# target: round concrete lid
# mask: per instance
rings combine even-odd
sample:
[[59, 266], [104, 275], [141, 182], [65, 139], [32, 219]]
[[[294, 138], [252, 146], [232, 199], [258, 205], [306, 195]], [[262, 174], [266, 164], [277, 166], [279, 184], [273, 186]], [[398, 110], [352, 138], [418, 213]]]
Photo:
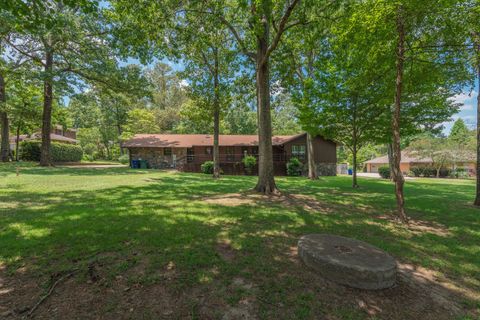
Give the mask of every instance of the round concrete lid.
[[362, 241], [340, 236], [325, 234], [311, 234], [302, 237], [298, 243], [298, 252], [303, 261], [308, 265], [330, 280], [343, 284], [358, 288], [369, 289], [378, 289], [390, 287], [394, 284], [396, 275], [396, 261], [388, 254], [380, 249]]

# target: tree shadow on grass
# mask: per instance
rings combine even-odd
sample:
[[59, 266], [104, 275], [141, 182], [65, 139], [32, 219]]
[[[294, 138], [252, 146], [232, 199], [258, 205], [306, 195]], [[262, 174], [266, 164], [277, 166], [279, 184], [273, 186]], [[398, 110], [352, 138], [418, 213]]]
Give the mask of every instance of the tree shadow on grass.
[[[324, 280], [301, 264], [295, 254], [296, 242], [301, 235], [311, 233], [333, 233], [367, 241], [384, 249], [399, 259], [449, 271], [458, 270], [467, 275], [475, 275], [477, 259], [473, 253], [478, 243], [478, 234], [464, 235], [463, 230], [474, 220], [470, 212], [456, 219], [439, 219], [453, 223], [448, 226], [451, 234], [446, 237], [434, 234], [415, 235], [387, 220], [375, 218], [374, 213], [392, 205], [391, 198], [383, 184], [371, 183], [360, 192], [345, 188], [342, 180], [330, 189], [328, 179], [313, 183], [298, 179], [279, 179], [280, 188], [291, 194], [311, 195], [323, 205], [307, 210], [296, 202], [289, 204], [257, 198], [252, 202], [233, 206], [208, 202], [204, 199], [249, 189], [255, 184], [255, 177], [224, 177], [218, 181], [202, 175], [166, 174], [160, 177], [146, 178], [148, 184], [136, 187], [120, 186], [99, 190], [81, 190], [69, 192], [47, 192], [40, 195], [34, 192], [6, 192], [0, 196], [0, 200], [17, 204], [1, 214], [0, 257], [16, 278], [17, 269], [27, 270], [31, 281], [38, 281], [38, 276], [78, 268], [86, 272], [92, 263], [112, 254], [113, 258], [102, 265], [105, 275], [113, 284], [122, 282], [115, 277], [127, 274], [145, 260], [143, 270], [133, 272], [129, 279], [140, 286], [161, 285], [168, 287], [168, 293], [188, 305], [188, 298], [212, 307], [217, 302], [223, 308], [240, 303], [242, 297], [254, 295], [256, 312], [271, 317], [283, 318], [317, 314], [336, 314], [335, 306], [347, 306], [377, 315], [400, 319], [424, 312], [431, 312], [432, 318], [441, 319], [450, 316], [435, 298], [424, 294], [422, 290], [441, 287], [434, 279], [402, 278], [400, 287], [374, 293], [344, 288]], [[19, 298], [29, 286], [16, 288], [4, 280], [2, 299], [18, 307], [27, 300]], [[255, 293], [224, 290], [236, 276], [254, 283]], [[445, 189], [439, 192], [431, 192], [429, 201], [440, 201], [449, 191]], [[444, 300], [446, 291], [460, 298], [463, 293], [447, 288], [435, 290]], [[189, 296], [193, 288], [199, 288], [199, 295], [211, 290], [209, 299], [202, 301], [197, 295]], [[432, 219], [437, 218], [444, 205], [434, 211], [417, 214]], [[458, 277], [453, 280], [457, 287], [473, 286]], [[174, 264], [175, 274], [168, 278], [165, 269]], [[107, 301], [102, 302], [98, 312], [105, 312]], [[115, 299], [127, 299], [131, 295], [127, 292]], [[343, 201], [342, 192], [349, 195], [351, 201]], [[147, 308], [154, 308], [154, 300], [148, 300]], [[473, 266], [462, 271], [460, 265]], [[434, 264], [441, 259], [442, 266]], [[412, 206], [418, 206], [413, 199]]]

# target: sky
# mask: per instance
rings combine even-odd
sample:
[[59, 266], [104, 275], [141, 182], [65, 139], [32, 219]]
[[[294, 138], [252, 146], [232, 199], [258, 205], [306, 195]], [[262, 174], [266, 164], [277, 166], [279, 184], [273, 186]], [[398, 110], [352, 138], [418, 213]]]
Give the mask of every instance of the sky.
[[470, 129], [474, 129], [476, 126], [476, 107], [478, 91], [478, 78], [475, 83], [475, 89], [471, 91], [471, 88], [466, 88], [463, 93], [451, 98], [456, 102], [463, 104], [460, 108], [460, 111], [452, 117], [452, 121], [442, 124], [445, 126], [444, 133], [448, 134], [455, 120], [462, 118], [466, 124]]

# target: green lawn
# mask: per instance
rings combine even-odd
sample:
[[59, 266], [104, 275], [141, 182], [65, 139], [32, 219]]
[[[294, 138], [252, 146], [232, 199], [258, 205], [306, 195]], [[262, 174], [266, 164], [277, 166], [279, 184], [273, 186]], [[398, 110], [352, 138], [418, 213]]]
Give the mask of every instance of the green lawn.
[[[471, 206], [475, 189], [473, 181], [425, 179], [407, 181], [405, 189], [407, 211], [413, 222], [411, 227], [397, 225], [392, 218], [395, 202], [392, 183], [375, 179], [359, 179], [361, 188], [354, 190], [348, 177], [328, 177], [312, 182], [300, 177], [276, 178], [284, 196], [269, 198], [257, 196], [247, 191], [255, 185], [256, 177], [226, 176], [216, 182], [206, 175], [119, 168], [97, 169], [40, 168], [24, 163], [16, 177], [14, 165], [0, 165], [0, 264], [4, 266], [0, 278], [0, 301], [5, 297], [4, 310], [30, 305], [61, 275], [73, 270], [79, 271], [37, 310], [38, 316], [46, 318], [53, 317], [75, 292], [82, 292], [79, 298], [72, 299], [62, 312], [72, 312], [70, 318], [96, 314], [112, 318], [171, 318], [220, 318], [242, 312], [261, 319], [318, 319], [411, 318], [453, 319], [457, 318], [474, 319], [478, 316], [480, 283], [480, 210]], [[387, 251], [402, 263], [409, 264], [428, 275], [423, 281], [419, 278], [402, 279], [396, 288], [375, 292], [368, 292], [346, 288], [325, 281], [298, 261], [294, 250], [299, 237], [309, 233], [332, 233], [364, 240]], [[33, 295], [29, 300], [18, 298], [28, 291]], [[424, 294], [431, 289], [442, 298]], [[5, 294], [2, 290], [2, 276], [4, 289], [17, 289]], [[449, 306], [441, 298], [456, 304]]]

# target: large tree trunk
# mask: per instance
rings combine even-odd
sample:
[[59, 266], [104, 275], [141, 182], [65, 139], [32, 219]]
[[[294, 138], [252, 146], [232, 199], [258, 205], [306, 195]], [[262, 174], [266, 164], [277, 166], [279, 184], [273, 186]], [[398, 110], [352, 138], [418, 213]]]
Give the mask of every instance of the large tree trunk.
[[475, 206], [480, 206], [480, 34], [476, 34], [476, 39], [477, 67], [476, 65], [477, 73], [478, 88], [477, 93], [477, 153], [476, 174], [476, 197], [474, 203]]
[[120, 155], [124, 155], [124, 151], [122, 147], [122, 141], [121, 136], [123, 132], [122, 125], [121, 126], [120, 112], [117, 105], [115, 114], [116, 116], [116, 123], [118, 138], [118, 143], [119, 147]]
[[213, 171], [213, 178], [220, 178], [219, 147], [219, 138], [220, 116], [220, 108], [219, 85], [219, 79], [218, 72], [219, 67], [217, 51], [215, 49], [215, 58], [213, 71], [214, 73], [214, 108], [213, 112], [214, 120], [214, 134], [213, 157], [214, 166]]
[[315, 153], [314, 146], [313, 142], [314, 138], [313, 134], [307, 133], [307, 145], [308, 151], [307, 149], [308, 160], [307, 158], [308, 164], [308, 178], [312, 180], [314, 180], [318, 179], [317, 168], [316, 169], [315, 158]]
[[402, 8], [400, 5], [397, 15], [397, 25], [398, 39], [397, 46], [396, 69], [396, 87], [395, 98], [392, 115], [392, 125], [393, 139], [392, 143], [393, 149], [392, 157], [393, 163], [392, 171], [395, 184], [395, 191], [397, 203], [397, 210], [398, 218], [405, 223], [409, 223], [405, 213], [404, 204], [404, 195], [403, 190], [404, 182], [404, 178], [400, 168], [401, 158], [400, 135], [400, 122], [401, 102], [403, 82], [403, 73], [405, 54], [405, 33]]
[[42, 123], [42, 142], [41, 147], [40, 166], [47, 166], [51, 165], [50, 149], [51, 143], [50, 135], [51, 131], [51, 116], [52, 112], [53, 92], [53, 78], [52, 74], [53, 64], [53, 52], [47, 48], [46, 53], [45, 65], [44, 96], [43, 114]]
[[262, 21], [262, 34], [257, 39], [256, 70], [257, 109], [258, 121], [259, 149], [259, 173], [258, 180], [255, 191], [267, 194], [276, 193], [277, 189], [274, 178], [273, 161], [272, 138], [270, 99], [269, 59], [264, 59], [267, 55], [269, 32], [268, 18], [265, 15]]
[[109, 149], [108, 142], [105, 144], [104, 144], [106, 151], [107, 154], [106, 155], [107, 159], [110, 160], [111, 160], [110, 147]]
[[122, 141], [121, 136], [123, 132], [121, 125], [118, 122], [117, 124], [117, 129], [118, 139], [118, 143], [119, 147], [120, 155], [124, 155], [124, 151], [122, 147]]
[[2, 74], [0, 74], [0, 116], [1, 136], [0, 157], [0, 161], [5, 162], [9, 162], [9, 154], [10, 150], [9, 141], [9, 127], [8, 116], [6, 110], [5, 82]]
[[388, 164], [390, 171], [390, 180], [394, 181], [393, 174], [393, 146], [391, 142], [387, 144], [387, 148]]
[[357, 149], [357, 144], [354, 140], [352, 153], [353, 161], [353, 168], [352, 181], [352, 187], [354, 188], [358, 188], [357, 175], [357, 154], [358, 150]]
[[20, 130], [20, 126], [17, 126], [16, 132], [16, 136], [15, 153], [15, 161], [19, 162], [19, 142]]
[[352, 116], [352, 127], [353, 125], [352, 138], [353, 145], [352, 148], [353, 163], [352, 178], [352, 188], [356, 188], [358, 187], [357, 176], [357, 156], [358, 148], [357, 150], [358, 145], [357, 143], [358, 139], [357, 120], [357, 105], [358, 97], [355, 93], [353, 100], [353, 105], [354, 107]]

